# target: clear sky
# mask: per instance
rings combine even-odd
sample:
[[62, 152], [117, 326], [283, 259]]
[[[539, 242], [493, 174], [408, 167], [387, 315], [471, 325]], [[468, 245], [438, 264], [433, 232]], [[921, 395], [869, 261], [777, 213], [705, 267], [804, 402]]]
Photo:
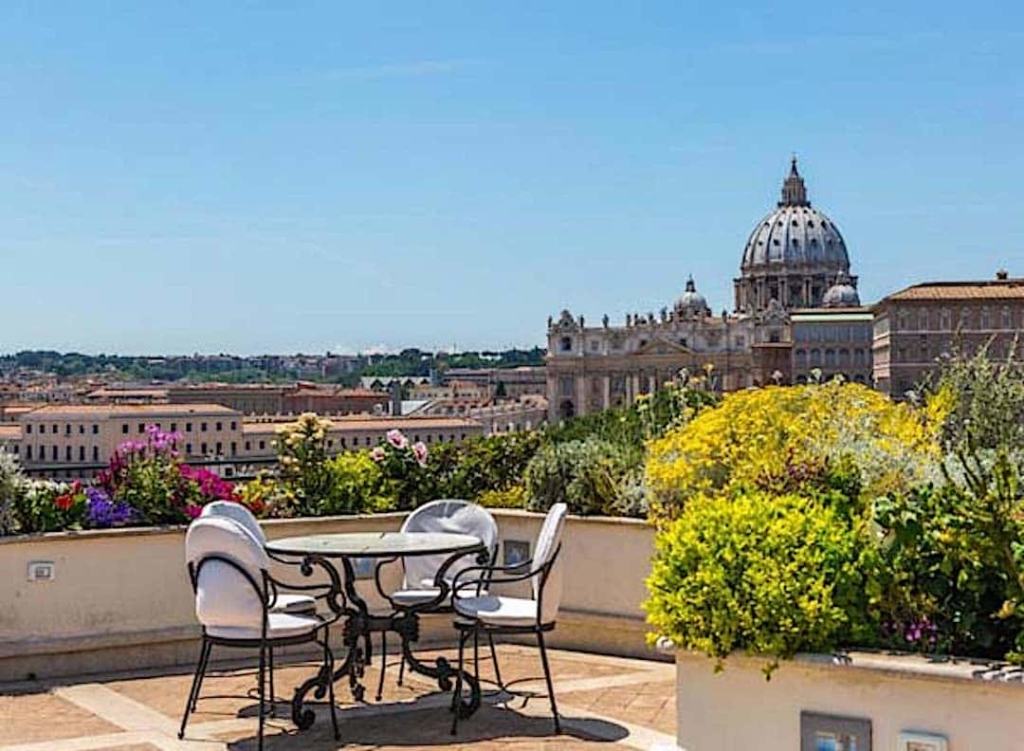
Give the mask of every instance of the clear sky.
[[0, 23], [0, 353], [27, 348], [133, 353], [353, 351], [377, 345], [476, 348], [542, 344], [546, 318], [565, 306], [592, 319], [658, 309], [679, 295], [690, 272], [715, 309], [731, 306], [731, 285], [749, 229], [773, 206], [792, 151], [798, 153], [812, 202], [833, 216], [846, 238], [865, 302], [917, 280], [990, 277], [1000, 265], [1024, 277], [1024, 11], [1019, 3], [945, 2], [694, 3], [554, 2], [202, 2], [5, 2]]

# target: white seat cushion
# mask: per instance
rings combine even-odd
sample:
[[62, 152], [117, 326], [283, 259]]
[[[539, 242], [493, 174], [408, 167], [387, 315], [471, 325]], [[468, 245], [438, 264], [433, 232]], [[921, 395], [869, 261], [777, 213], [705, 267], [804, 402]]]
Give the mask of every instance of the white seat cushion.
[[[322, 625], [323, 621], [313, 616], [271, 612], [268, 617], [267, 639], [278, 639], [298, 636], [313, 632]], [[261, 627], [220, 626], [208, 626], [207, 633], [211, 636], [219, 638], [257, 640], [261, 638]]]
[[455, 609], [457, 613], [466, 617], [476, 619], [486, 624], [498, 626], [529, 626], [537, 624], [537, 605], [536, 601], [529, 599], [506, 597], [486, 595], [460, 598], [455, 602]]
[[[393, 600], [400, 605], [411, 606], [429, 602], [437, 597], [439, 590], [435, 588], [422, 588], [420, 589], [404, 589], [395, 591], [390, 595]], [[459, 599], [478, 595], [473, 588], [466, 588], [459, 593]], [[439, 604], [446, 605], [446, 601]], [[486, 594], [486, 590], [480, 594]]]
[[283, 593], [279, 593], [272, 609], [273, 612], [277, 612], [297, 614], [302, 613], [310, 613], [316, 611], [316, 599], [312, 596], [301, 594]]

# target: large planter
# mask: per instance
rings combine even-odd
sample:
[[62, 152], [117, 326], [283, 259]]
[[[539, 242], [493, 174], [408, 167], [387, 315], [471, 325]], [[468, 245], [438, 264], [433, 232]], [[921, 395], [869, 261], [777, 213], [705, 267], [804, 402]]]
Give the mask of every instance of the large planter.
[[[678, 745], [686, 751], [718, 751], [722, 749], [755, 749], [759, 751], [793, 751], [819, 748], [802, 737], [801, 726], [829, 720], [820, 714], [870, 722], [871, 748], [875, 751], [1017, 751], [1024, 748], [1024, 687], [1021, 670], [1002, 663], [857, 652], [839, 655], [801, 655], [782, 663], [767, 681], [762, 670], [767, 660], [743, 655], [730, 656], [721, 672], [715, 672], [715, 662], [701, 655], [683, 652], [676, 654], [677, 670]], [[906, 746], [907, 737], [932, 738], [935, 746]], [[855, 751], [869, 751], [862, 740]]]
[[[0, 538], [0, 665], [0, 681], [189, 663], [196, 658], [198, 628], [184, 562], [184, 527], [85, 531]], [[651, 656], [644, 639], [646, 629], [641, 608], [653, 545], [653, 529], [642, 521], [610, 518], [570, 518], [564, 541], [565, 586], [558, 626], [549, 642], [554, 646], [632, 656]], [[309, 534], [398, 529], [404, 513], [264, 521], [264, 530], [270, 538]], [[544, 515], [495, 509], [501, 540], [532, 544]], [[451, 642], [453, 632], [449, 616], [426, 621], [421, 632], [424, 642]], [[51, 581], [29, 581], [32, 562], [52, 563], [55, 575]], [[370, 581], [358, 585], [371, 604], [376, 605]], [[391, 585], [397, 585], [398, 567], [391, 568]]]

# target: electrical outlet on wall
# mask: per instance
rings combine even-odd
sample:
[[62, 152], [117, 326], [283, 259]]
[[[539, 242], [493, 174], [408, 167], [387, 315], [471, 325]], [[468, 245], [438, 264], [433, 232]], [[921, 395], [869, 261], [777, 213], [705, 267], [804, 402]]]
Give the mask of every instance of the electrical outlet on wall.
[[55, 580], [56, 570], [54, 561], [33, 561], [28, 563], [28, 581], [33, 582], [49, 582]]

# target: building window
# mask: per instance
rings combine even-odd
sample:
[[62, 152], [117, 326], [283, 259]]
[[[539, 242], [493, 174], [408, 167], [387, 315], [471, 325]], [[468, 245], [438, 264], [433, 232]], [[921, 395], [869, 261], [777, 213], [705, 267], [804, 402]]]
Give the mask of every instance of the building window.
[[265, 449], [265, 441], [261, 440], [258, 445], [261, 451]]
[[215, 454], [220, 457], [223, 453], [223, 446], [221, 442], [216, 442], [215, 447]]
[[143, 433], [145, 432], [145, 424], [143, 423], [139, 423], [137, 427], [138, 429], [138, 433], [142, 434]]
[[99, 448], [94, 446], [92, 449], [92, 459], [95, 463], [99, 461]]
[[987, 330], [991, 328], [990, 323], [991, 325], [989, 309], [986, 307], [982, 307], [980, 314], [980, 320], [979, 325], [982, 330]]
[[53, 462], [58, 460], [58, 446], [53, 444], [51, 454]]
[[86, 425], [82, 424], [78, 426], [79, 430], [78, 431], [80, 435], [84, 435], [85, 431], [85, 426]]
[[96, 436], [99, 432], [99, 428], [98, 424], [93, 424], [92, 427], [92, 434]]
[[26, 434], [31, 434], [32, 432], [32, 425], [33, 424], [29, 423], [26, 426]]
[[192, 444], [187, 442], [186, 447], [186, 454], [187, 456], [192, 454]]
[[236, 456], [237, 454], [237, 443], [235, 442], [231, 442], [230, 445], [230, 450], [231, 456]]
[[237, 423], [236, 421], [232, 421], [230, 424], [230, 429], [232, 430], [236, 430], [237, 428]]
[[192, 432], [192, 423], [188, 422], [185, 425], [185, 432], [188, 433]]
[[206, 422], [202, 422], [201, 424], [200, 422], [200, 432], [206, 432], [207, 430], [207, 424]]
[[206, 456], [208, 452], [207, 453], [207, 448], [208, 448], [207, 444], [204, 442], [205, 443], [201, 443], [200, 449], [201, 453], [202, 456]]
[[1012, 321], [1011, 312], [1009, 307], [1003, 306], [1001, 313], [1001, 328], [1006, 329], [1012, 329]]
[[86, 455], [86, 451], [84, 446], [80, 446], [79, 449], [79, 455], [78, 457], [79, 461], [84, 462], [85, 460]]
[[215, 430], [217, 431], [221, 431], [222, 429], [222, 423], [218, 421], [218, 422], [215, 423]]
[[174, 433], [177, 432], [177, 423], [173, 422], [170, 425], [170, 432]]
[[31, 460], [32, 458], [32, 446], [27, 444], [26, 448], [25, 457], [26, 455], [26, 460]]
[[572, 347], [572, 341], [570, 337], [562, 337], [560, 340], [560, 351], [565, 352], [571, 351]]
[[246, 441], [245, 443], [244, 441], [244, 450], [247, 452], [251, 450], [251, 443], [250, 441]]

